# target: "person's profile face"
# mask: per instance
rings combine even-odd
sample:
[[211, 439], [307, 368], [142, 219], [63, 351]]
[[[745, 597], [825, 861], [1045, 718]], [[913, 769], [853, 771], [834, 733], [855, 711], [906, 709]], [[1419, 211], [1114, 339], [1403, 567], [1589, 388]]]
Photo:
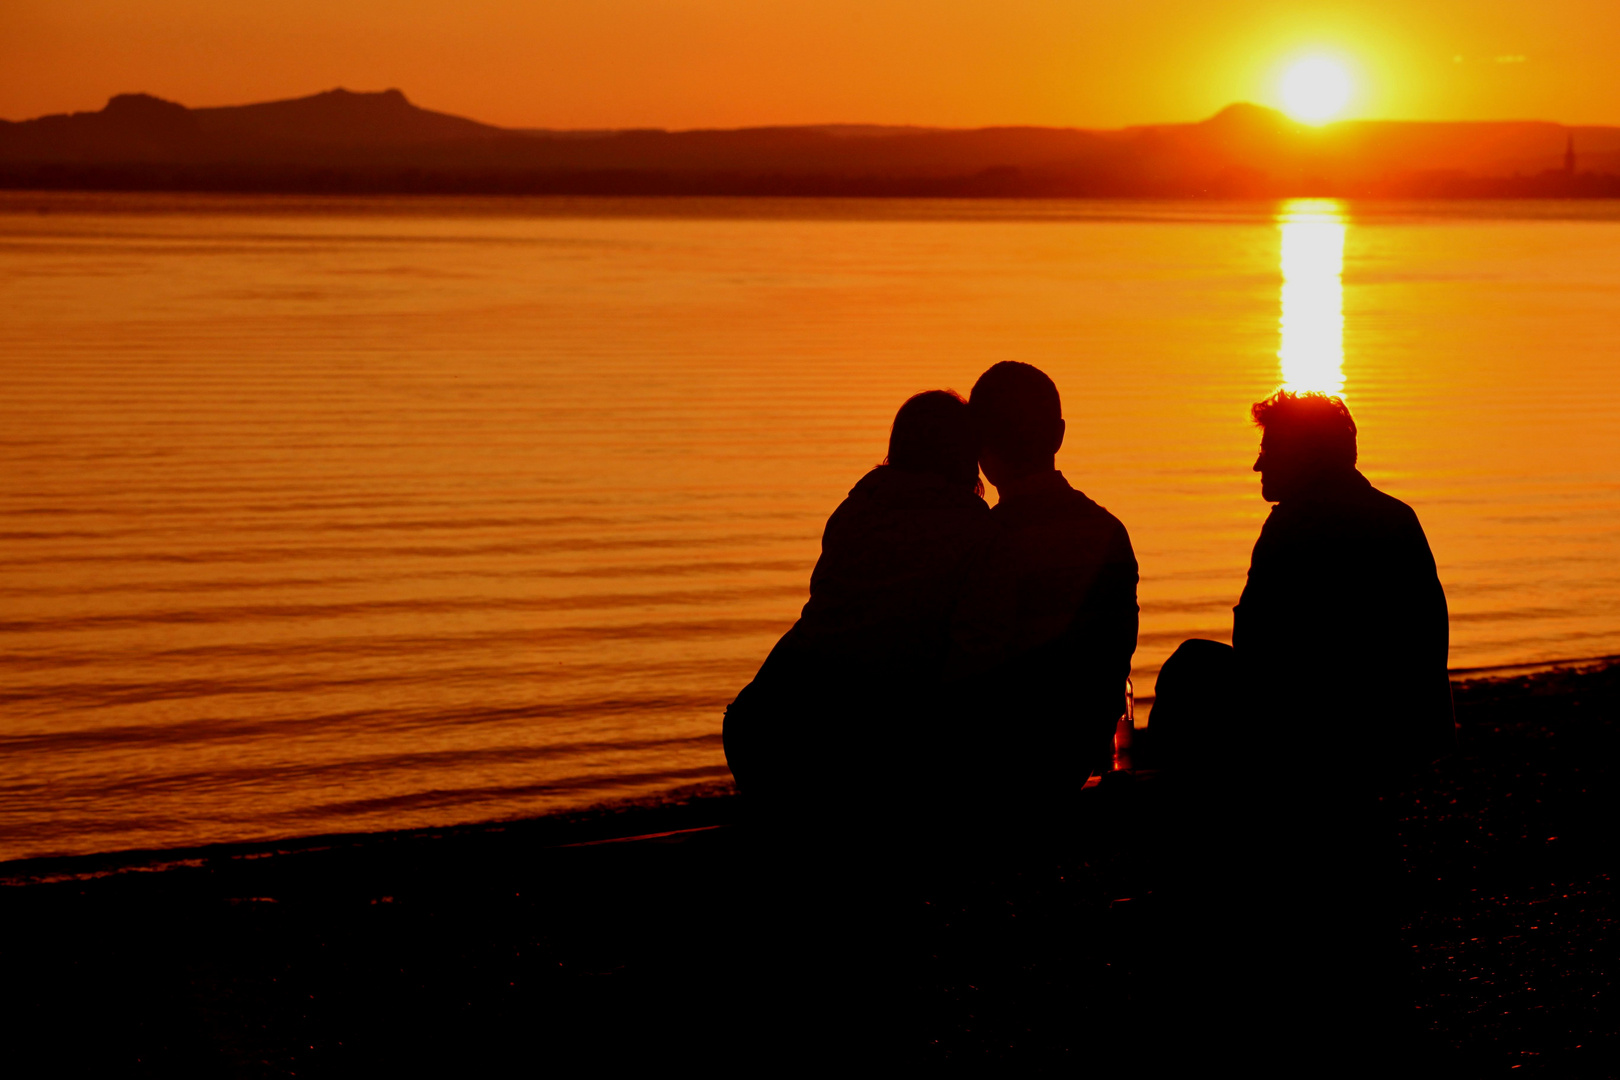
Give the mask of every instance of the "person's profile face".
[[1259, 453], [1253, 467], [1254, 471], [1261, 473], [1262, 496], [1265, 501], [1278, 502], [1285, 498], [1297, 477], [1297, 464], [1285, 445], [1271, 433], [1263, 435]]

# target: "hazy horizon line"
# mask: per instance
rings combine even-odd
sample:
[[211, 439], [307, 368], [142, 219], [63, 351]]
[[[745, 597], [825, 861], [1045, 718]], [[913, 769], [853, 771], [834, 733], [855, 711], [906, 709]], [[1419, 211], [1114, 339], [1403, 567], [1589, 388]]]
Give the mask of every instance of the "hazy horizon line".
[[1567, 128], [1593, 128], [1620, 127], [1620, 122], [1572, 122], [1533, 116], [1480, 119], [1449, 119], [1346, 116], [1316, 124], [1290, 117], [1285, 110], [1253, 101], [1235, 100], [1205, 116], [1189, 120], [1159, 120], [1108, 126], [1007, 121], [992, 123], [959, 125], [900, 121], [844, 120], [762, 122], [726, 125], [668, 126], [629, 123], [617, 126], [561, 127], [532, 124], [517, 126], [499, 124], [425, 105], [397, 86], [376, 90], [354, 90], [342, 85], [305, 94], [223, 104], [194, 105], [145, 90], [127, 90], [111, 94], [100, 108], [49, 112], [21, 118], [0, 117], [0, 123], [24, 123], [56, 116], [91, 115], [103, 111], [114, 98], [125, 96], [146, 96], [180, 105], [191, 111], [239, 108], [298, 101], [335, 93], [372, 97], [396, 93], [415, 108], [514, 133], [547, 132], [582, 134], [653, 131], [673, 134], [781, 129], [862, 128], [931, 131], [976, 131], [1006, 129], [1068, 130], [1098, 132], [1125, 132], [1141, 129], [1195, 125], [1208, 122], [1234, 108], [1249, 107], [1272, 114], [1303, 129], [1325, 130], [1344, 124], [1444, 124], [1451, 125], [1546, 124]]

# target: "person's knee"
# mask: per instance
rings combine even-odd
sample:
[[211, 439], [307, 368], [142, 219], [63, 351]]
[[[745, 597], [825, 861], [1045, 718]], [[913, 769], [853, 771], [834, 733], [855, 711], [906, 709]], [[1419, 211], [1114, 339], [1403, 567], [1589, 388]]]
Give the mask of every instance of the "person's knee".
[[1180, 645], [1162, 667], [1158, 677], [1148, 728], [1155, 754], [1163, 765], [1182, 766], [1212, 760], [1238, 734], [1232, 730], [1236, 691], [1236, 654], [1230, 645], [1206, 639], [1189, 639]]
[[1213, 675], [1227, 675], [1235, 663], [1236, 654], [1231, 645], [1209, 639], [1195, 638], [1182, 642], [1161, 667], [1159, 682], [1160, 694], [1167, 678], [1173, 682], [1177, 680], [1199, 681]]

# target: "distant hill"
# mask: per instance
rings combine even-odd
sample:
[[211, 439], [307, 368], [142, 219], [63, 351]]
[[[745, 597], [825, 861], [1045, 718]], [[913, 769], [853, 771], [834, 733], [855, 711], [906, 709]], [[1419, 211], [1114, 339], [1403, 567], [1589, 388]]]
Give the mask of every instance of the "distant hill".
[[416, 107], [398, 90], [359, 94], [339, 89], [304, 98], [240, 106], [193, 109], [145, 94], [117, 94], [100, 112], [54, 115], [17, 123], [0, 122], [0, 161], [115, 164], [136, 163], [298, 162], [335, 159], [362, 161], [378, 151], [408, 151], [507, 135], [502, 129]]
[[[556, 131], [505, 129], [416, 107], [398, 90], [361, 94], [340, 89], [303, 98], [241, 106], [193, 109], [144, 94], [118, 94], [103, 110], [0, 123], [0, 187], [226, 191], [1018, 196], [1278, 196], [1291, 195], [1431, 196], [1620, 195], [1620, 127], [1572, 127], [1542, 122], [1443, 123], [1352, 121], [1310, 128], [1262, 106], [1235, 104], [1203, 122], [1100, 131], [1034, 127], [963, 129], [838, 125], [707, 130]], [[1573, 138], [1577, 168], [1565, 170], [1565, 152]]]

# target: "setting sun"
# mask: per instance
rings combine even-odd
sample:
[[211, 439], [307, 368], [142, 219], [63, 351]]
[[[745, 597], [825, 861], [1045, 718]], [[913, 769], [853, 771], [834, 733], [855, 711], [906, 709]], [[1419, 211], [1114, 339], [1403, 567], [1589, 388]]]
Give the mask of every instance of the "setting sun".
[[1347, 105], [1353, 90], [1351, 77], [1343, 64], [1330, 58], [1317, 56], [1302, 59], [1289, 66], [1281, 79], [1281, 94], [1285, 110], [1295, 119], [1306, 123], [1319, 124], [1334, 119]]

